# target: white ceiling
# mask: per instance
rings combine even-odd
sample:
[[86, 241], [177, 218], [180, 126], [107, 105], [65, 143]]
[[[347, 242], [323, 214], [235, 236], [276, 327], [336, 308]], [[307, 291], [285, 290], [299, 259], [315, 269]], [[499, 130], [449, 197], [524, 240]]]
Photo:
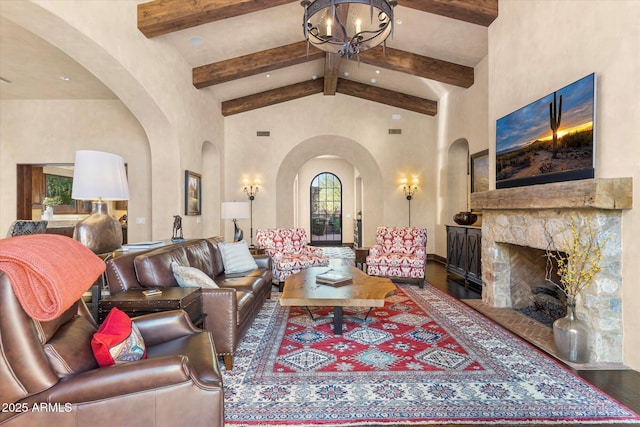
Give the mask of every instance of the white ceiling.
[[[0, 82], [0, 99], [114, 99], [115, 95], [75, 61], [48, 43], [5, 18], [0, 18], [0, 76], [12, 83]], [[302, 7], [295, 2], [262, 11], [210, 23], [158, 37], [154, 39], [168, 43], [180, 52], [190, 66], [195, 67], [303, 40], [302, 27]], [[395, 7], [395, 33], [387, 42], [387, 46], [467, 66], [473, 67], [487, 55], [487, 28], [482, 26], [403, 7]], [[436, 81], [378, 68], [352, 60], [343, 59], [340, 68], [340, 76], [351, 80], [421, 97], [436, 100], [454, 87]], [[324, 60], [318, 60], [273, 71], [269, 75], [258, 75], [224, 83], [204, 89], [220, 102], [296, 83], [322, 76], [324, 71]], [[190, 41], [195, 38], [202, 38], [202, 44], [196, 46]], [[71, 80], [63, 81], [60, 76], [68, 76]]]

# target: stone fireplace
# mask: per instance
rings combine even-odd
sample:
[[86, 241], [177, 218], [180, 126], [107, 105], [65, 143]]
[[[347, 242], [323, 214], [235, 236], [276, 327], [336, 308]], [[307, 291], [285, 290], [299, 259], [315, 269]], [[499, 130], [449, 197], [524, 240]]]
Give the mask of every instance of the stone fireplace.
[[[631, 178], [615, 179], [596, 179], [496, 190], [471, 194], [471, 209], [482, 211], [482, 252], [483, 302], [493, 307], [517, 308], [526, 300], [533, 298], [536, 288], [545, 282], [540, 276], [540, 270], [528, 272], [522, 269], [532, 264], [527, 261], [547, 249], [562, 250], [554, 245], [566, 238], [559, 232], [572, 222], [572, 218], [589, 220], [598, 230], [599, 238], [608, 239], [603, 249], [602, 270], [597, 273], [592, 283], [577, 300], [577, 316], [587, 322], [591, 331], [591, 362], [622, 363], [622, 314], [621, 309], [622, 209], [631, 209]], [[521, 287], [513, 293], [514, 284]]]

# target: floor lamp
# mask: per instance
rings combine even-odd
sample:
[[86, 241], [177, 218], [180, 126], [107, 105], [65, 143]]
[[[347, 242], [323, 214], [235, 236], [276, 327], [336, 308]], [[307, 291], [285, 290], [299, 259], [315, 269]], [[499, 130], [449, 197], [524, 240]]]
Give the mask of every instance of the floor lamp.
[[252, 238], [253, 240], [253, 230], [252, 215], [253, 217], [252, 210], [252, 206], [255, 196], [259, 189], [257, 182], [255, 185], [245, 185], [243, 189], [244, 192], [247, 193], [250, 202], [250, 248], [252, 249], [254, 248]]
[[243, 233], [242, 229], [238, 227], [237, 222], [238, 219], [244, 219], [249, 218], [249, 202], [232, 202], [222, 202], [222, 219], [231, 219], [234, 224], [234, 242], [237, 242], [243, 240]]

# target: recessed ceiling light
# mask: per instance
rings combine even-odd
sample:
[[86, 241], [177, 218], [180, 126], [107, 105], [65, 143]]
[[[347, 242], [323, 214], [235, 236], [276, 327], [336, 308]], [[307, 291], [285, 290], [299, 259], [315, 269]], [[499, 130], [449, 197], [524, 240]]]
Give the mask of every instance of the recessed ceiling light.
[[345, 71], [344, 74], [345, 77], [348, 77], [349, 76], [349, 72]]
[[319, 77], [317, 75], [313, 75], [312, 78], [312, 80], [315, 80]]
[[372, 84], [378, 83], [376, 82], [378, 81], [374, 78], [373, 78], [370, 80]]
[[271, 76], [271, 74], [266, 74], [265, 76], [266, 78], [270, 78]]
[[189, 45], [194, 46], [199, 46], [203, 44], [204, 42], [203, 38], [199, 36], [195, 36], [197, 37], [193, 37], [188, 41]]
[[403, 24], [403, 20], [402, 19], [398, 19], [396, 22], [396, 24], [401, 25]]
[[66, 76], [60, 76], [59, 78], [64, 81], [70, 81], [71, 79], [70, 77]]
[[375, 70], [376, 75], [377, 74], [380, 74], [380, 70], [376, 69], [378, 70]]

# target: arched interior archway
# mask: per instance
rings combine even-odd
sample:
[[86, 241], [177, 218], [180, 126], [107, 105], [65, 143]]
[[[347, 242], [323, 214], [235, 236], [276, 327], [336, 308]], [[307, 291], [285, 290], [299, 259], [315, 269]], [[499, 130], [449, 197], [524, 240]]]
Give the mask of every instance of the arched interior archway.
[[375, 228], [383, 223], [383, 212], [381, 207], [384, 199], [382, 174], [376, 161], [368, 150], [355, 141], [341, 136], [331, 135], [322, 135], [305, 140], [296, 146], [285, 156], [278, 169], [276, 180], [276, 227], [292, 227], [296, 225], [295, 216], [295, 211], [292, 207], [297, 206], [296, 191], [293, 190], [307, 186], [303, 183], [297, 183], [298, 172], [305, 163], [319, 156], [328, 155], [337, 156], [352, 164], [359, 173], [362, 184], [362, 202], [361, 209], [363, 213], [363, 235], [364, 245], [371, 244], [375, 238]]
[[[135, 228], [135, 235], [130, 235], [130, 240], [148, 240], [152, 238], [162, 238], [166, 236], [167, 222], [161, 218], [154, 220], [153, 212], [173, 211], [182, 205], [182, 185], [183, 173], [178, 162], [172, 161], [180, 156], [179, 145], [175, 130], [170, 121], [149, 91], [119, 59], [113, 56], [111, 52], [117, 52], [117, 41], [109, 38], [89, 37], [73, 25], [55, 14], [55, 7], [50, 11], [48, 5], [42, 5], [26, 2], [9, 2], [3, 6], [2, 15], [42, 38], [68, 55], [99, 79], [114, 93], [141, 125], [148, 139], [148, 157], [143, 160], [145, 165], [145, 181], [138, 180], [140, 196], [144, 203], [129, 202], [129, 217], [145, 219], [141, 226]], [[172, 182], [169, 187], [178, 191], [154, 191], [153, 184], [158, 182], [167, 183], [168, 177]], [[131, 196], [136, 198], [136, 188], [130, 188]], [[122, 155], [131, 166], [131, 162], [125, 153], [117, 153]], [[108, 39], [112, 45], [100, 44]], [[108, 50], [116, 45], [113, 51]]]

